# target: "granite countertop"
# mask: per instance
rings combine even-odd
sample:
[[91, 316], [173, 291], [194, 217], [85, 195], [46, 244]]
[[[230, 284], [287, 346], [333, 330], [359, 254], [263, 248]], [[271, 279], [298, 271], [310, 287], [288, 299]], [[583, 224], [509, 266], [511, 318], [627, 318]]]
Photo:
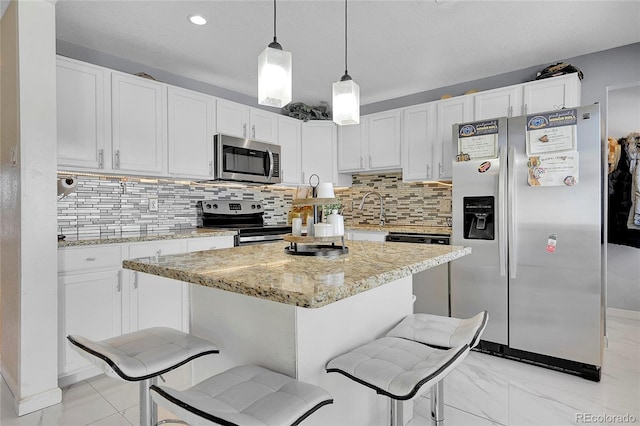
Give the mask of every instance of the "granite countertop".
[[237, 234], [235, 230], [191, 228], [186, 228], [178, 230], [170, 231], [127, 232], [123, 232], [96, 234], [88, 234], [66, 235], [64, 240], [58, 242], [58, 247], [84, 246], [104, 244], [123, 243], [163, 240], [210, 237], [221, 236], [233, 236]]
[[471, 249], [458, 246], [357, 241], [346, 241], [350, 253], [333, 257], [297, 256], [284, 254], [285, 243], [279, 242], [181, 254], [129, 260], [123, 262], [124, 268], [187, 282], [307, 308], [318, 308], [404, 277], [451, 261], [471, 253]]
[[386, 224], [382, 227], [378, 225], [349, 225], [345, 224], [345, 230], [362, 231], [392, 232], [411, 233], [438, 235], [452, 235], [452, 228], [443, 226], [432, 226], [410, 225], [400, 225]]

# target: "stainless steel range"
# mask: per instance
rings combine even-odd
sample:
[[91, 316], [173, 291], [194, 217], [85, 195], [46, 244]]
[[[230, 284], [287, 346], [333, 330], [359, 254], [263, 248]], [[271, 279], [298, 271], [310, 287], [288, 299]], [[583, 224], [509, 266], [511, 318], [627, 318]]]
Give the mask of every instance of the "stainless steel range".
[[265, 243], [282, 240], [285, 234], [291, 233], [291, 226], [283, 225], [264, 225], [264, 207], [260, 201], [250, 200], [205, 200], [197, 202], [198, 220], [196, 225], [200, 228], [216, 228], [237, 230], [235, 241], [235, 246]]

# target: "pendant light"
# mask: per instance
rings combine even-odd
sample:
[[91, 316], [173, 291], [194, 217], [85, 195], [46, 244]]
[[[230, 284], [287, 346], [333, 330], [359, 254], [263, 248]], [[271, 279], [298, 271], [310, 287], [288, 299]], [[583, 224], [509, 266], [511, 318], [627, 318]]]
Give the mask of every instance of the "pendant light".
[[360, 112], [360, 104], [359, 87], [352, 79], [348, 73], [347, 64], [347, 0], [345, 0], [345, 73], [338, 82], [333, 83], [333, 121], [339, 125], [344, 125], [359, 124]]
[[291, 101], [292, 95], [292, 62], [291, 53], [283, 50], [281, 45], [277, 42], [276, 31], [276, 0], [273, 1], [274, 10], [274, 34], [273, 41], [264, 50], [260, 55], [258, 59], [258, 104], [274, 107], [282, 107], [286, 105]]

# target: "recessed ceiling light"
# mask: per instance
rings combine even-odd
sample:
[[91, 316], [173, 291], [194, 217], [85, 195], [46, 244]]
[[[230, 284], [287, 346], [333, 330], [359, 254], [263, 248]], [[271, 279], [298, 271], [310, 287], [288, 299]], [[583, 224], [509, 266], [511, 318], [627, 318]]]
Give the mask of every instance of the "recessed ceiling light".
[[199, 15], [190, 15], [188, 18], [190, 22], [196, 25], [204, 25], [208, 22], [207, 21], [203, 16]]

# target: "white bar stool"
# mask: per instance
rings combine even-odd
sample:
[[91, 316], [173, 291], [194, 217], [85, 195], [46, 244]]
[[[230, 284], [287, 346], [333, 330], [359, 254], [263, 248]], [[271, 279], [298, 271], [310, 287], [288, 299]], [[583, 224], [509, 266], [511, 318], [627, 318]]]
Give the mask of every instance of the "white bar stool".
[[434, 425], [443, 426], [444, 418], [444, 378], [465, 359], [471, 348], [477, 345], [488, 321], [488, 312], [482, 312], [469, 319], [461, 319], [422, 314], [408, 315], [384, 337], [361, 346], [330, 361], [326, 367], [327, 372], [338, 372], [355, 381], [373, 389], [379, 394], [385, 395], [391, 399], [390, 424], [396, 426], [403, 418], [400, 401], [412, 399], [422, 387], [431, 388], [431, 418]]
[[108, 376], [128, 381], [140, 381], [140, 424], [144, 426], [155, 426], [157, 422], [157, 409], [149, 394], [149, 387], [157, 383], [157, 377], [201, 356], [219, 353], [219, 349], [211, 342], [189, 334], [169, 328], [158, 327], [141, 330], [101, 341], [95, 341], [76, 335], [69, 335], [67, 338], [74, 348], [84, 357], [102, 369]]
[[191, 425], [207, 425], [211, 424], [253, 426], [276, 426], [297, 425], [320, 408], [333, 402], [331, 396], [322, 388], [255, 365], [245, 365], [232, 368], [205, 380], [186, 391], [179, 391], [163, 386], [151, 386], [151, 396], [157, 404], [167, 409]]

